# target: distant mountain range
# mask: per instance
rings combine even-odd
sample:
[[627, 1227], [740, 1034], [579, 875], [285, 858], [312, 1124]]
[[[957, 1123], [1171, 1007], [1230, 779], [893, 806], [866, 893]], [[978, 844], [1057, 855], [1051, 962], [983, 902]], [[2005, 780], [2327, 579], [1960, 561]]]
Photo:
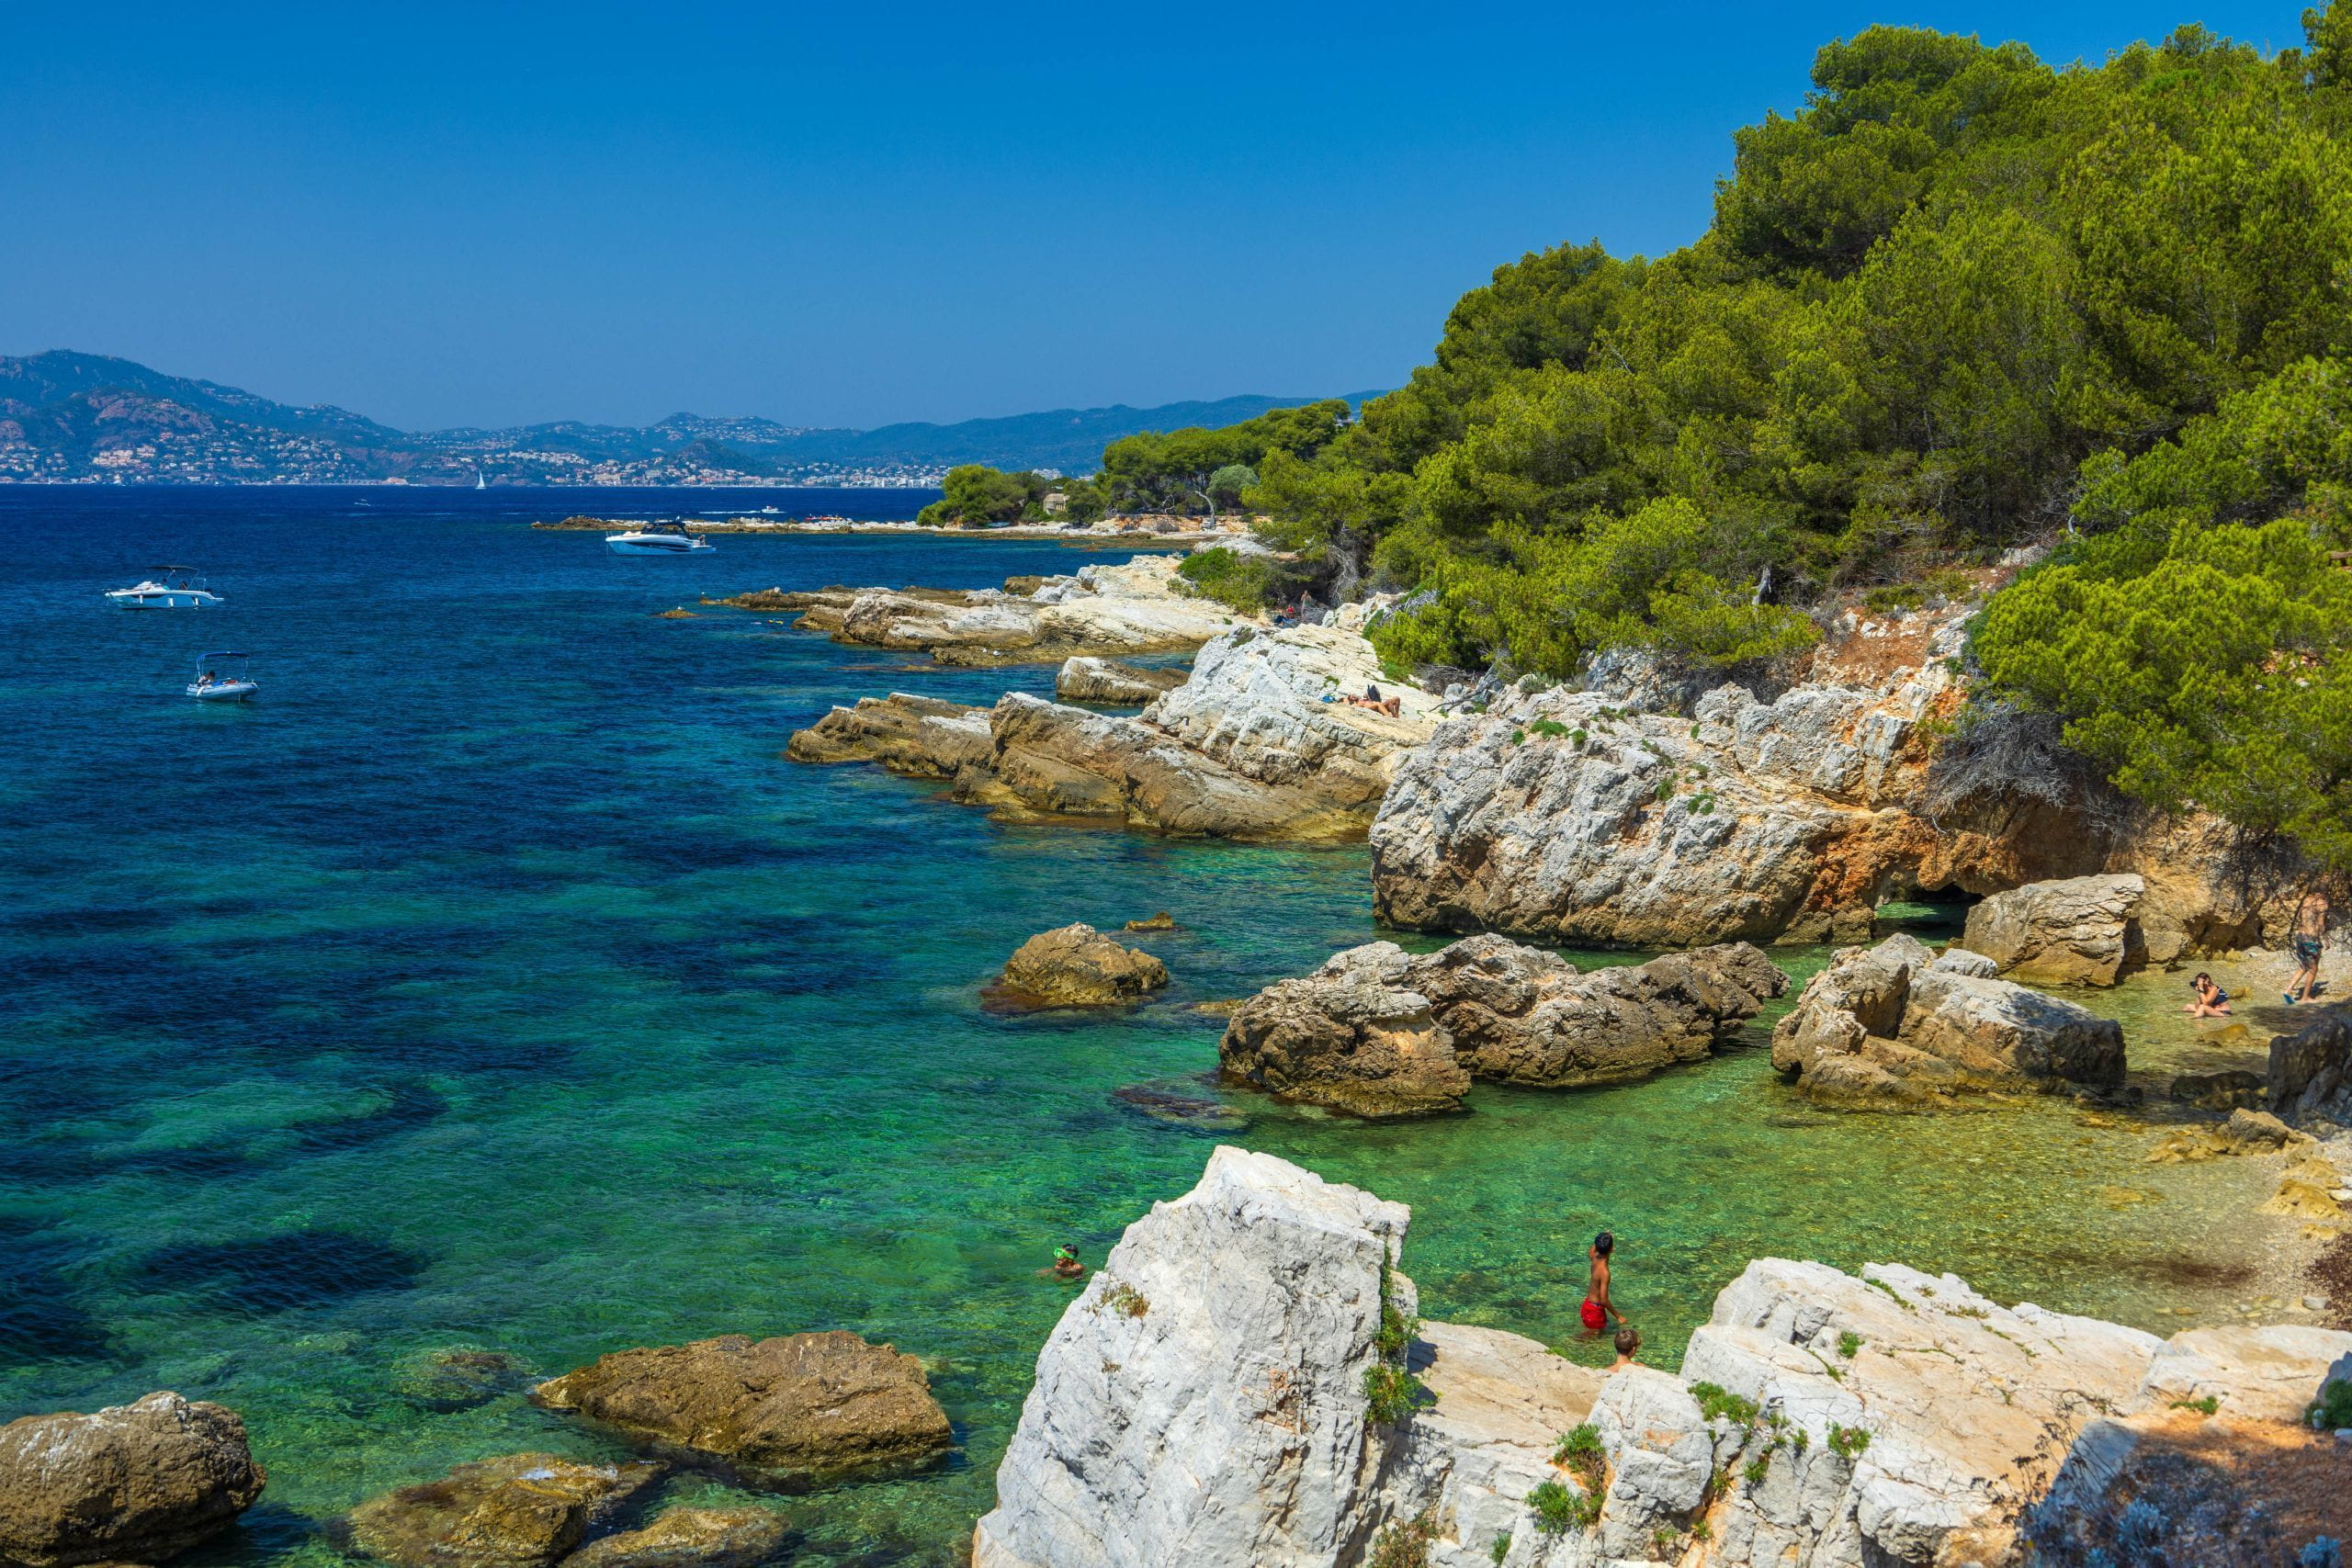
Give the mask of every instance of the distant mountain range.
[[[946, 424], [908, 423], [866, 431], [786, 426], [763, 418], [715, 418], [681, 413], [643, 428], [562, 422], [515, 428], [401, 432], [334, 406], [293, 407], [217, 383], [170, 376], [126, 359], [58, 351], [0, 359], [0, 482], [295, 483], [551, 484], [662, 485], [718, 484], [926, 485], [957, 463], [1091, 473], [1107, 442], [1139, 431], [1226, 424], [1313, 399], [1244, 396], [1148, 408], [1068, 409]], [[1350, 394], [1351, 403], [1378, 394]]]

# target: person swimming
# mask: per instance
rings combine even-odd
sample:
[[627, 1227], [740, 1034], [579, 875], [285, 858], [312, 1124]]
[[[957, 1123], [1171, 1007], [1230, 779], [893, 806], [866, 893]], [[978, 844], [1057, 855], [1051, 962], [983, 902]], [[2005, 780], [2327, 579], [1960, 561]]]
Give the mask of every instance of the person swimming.
[[1075, 1245], [1064, 1245], [1056, 1249], [1051, 1273], [1057, 1279], [1068, 1280], [1081, 1278], [1086, 1272]]
[[1613, 1317], [1623, 1328], [1624, 1321], [1610, 1301], [1611, 1258], [1614, 1245], [1613, 1233], [1604, 1230], [1599, 1233], [1589, 1251], [1589, 1273], [1588, 1292], [1579, 1311], [1587, 1337], [1596, 1337], [1602, 1332], [1608, 1321]]

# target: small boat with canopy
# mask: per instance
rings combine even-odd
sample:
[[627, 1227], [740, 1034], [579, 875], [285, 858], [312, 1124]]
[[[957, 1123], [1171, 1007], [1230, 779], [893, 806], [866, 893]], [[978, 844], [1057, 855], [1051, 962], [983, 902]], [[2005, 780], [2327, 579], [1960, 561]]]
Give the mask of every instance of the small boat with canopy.
[[689, 534], [683, 521], [650, 522], [635, 526], [626, 532], [606, 536], [605, 541], [614, 553], [628, 555], [677, 555], [710, 550], [714, 547], [706, 538]]
[[186, 687], [187, 694], [201, 702], [243, 702], [257, 691], [257, 683], [247, 671], [248, 654], [241, 651], [227, 650], [203, 653], [197, 661], [194, 680]]
[[128, 609], [182, 608], [216, 607], [223, 603], [222, 597], [209, 591], [202, 577], [192, 567], [165, 565], [152, 569], [155, 575], [131, 587], [107, 592], [105, 597], [118, 607]]

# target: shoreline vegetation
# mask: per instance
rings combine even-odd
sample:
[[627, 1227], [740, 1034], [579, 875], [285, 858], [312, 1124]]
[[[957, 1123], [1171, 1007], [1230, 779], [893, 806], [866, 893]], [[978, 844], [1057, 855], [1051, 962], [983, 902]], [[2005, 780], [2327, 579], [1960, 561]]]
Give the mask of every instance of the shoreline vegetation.
[[[1164, 514], [1107, 516], [1088, 524], [1009, 523], [973, 527], [949, 523], [820, 517], [780, 519], [743, 516], [687, 522], [690, 532], [718, 535], [862, 535], [913, 536], [947, 541], [991, 540], [1065, 543], [1077, 547], [1134, 544], [1162, 547], [1204, 547], [1248, 540], [1248, 525], [1208, 525], [1201, 520]], [[618, 532], [631, 525], [619, 520], [580, 514], [531, 525], [544, 530]]]

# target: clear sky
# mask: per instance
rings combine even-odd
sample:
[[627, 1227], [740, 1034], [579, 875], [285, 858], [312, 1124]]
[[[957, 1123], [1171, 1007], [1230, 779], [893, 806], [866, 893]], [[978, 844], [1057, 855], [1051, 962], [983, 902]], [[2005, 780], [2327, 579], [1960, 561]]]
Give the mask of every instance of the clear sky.
[[1701, 232], [1736, 126], [1800, 103], [1816, 45], [1880, 19], [2024, 40], [2048, 60], [2090, 59], [2189, 19], [2273, 49], [2300, 42], [2300, 4], [2023, 4], [2011, 0], [1857, 0], [1789, 5], [1103, 5], [1049, 6], [695, 4], [81, 4], [0, 3], [0, 354], [67, 347], [119, 355], [296, 402], [332, 401], [404, 427], [582, 418], [640, 423], [680, 410], [853, 425], [1243, 393], [1321, 394], [1395, 385], [1427, 355], [1451, 301], [1503, 261], [1566, 238], [1657, 253]]

